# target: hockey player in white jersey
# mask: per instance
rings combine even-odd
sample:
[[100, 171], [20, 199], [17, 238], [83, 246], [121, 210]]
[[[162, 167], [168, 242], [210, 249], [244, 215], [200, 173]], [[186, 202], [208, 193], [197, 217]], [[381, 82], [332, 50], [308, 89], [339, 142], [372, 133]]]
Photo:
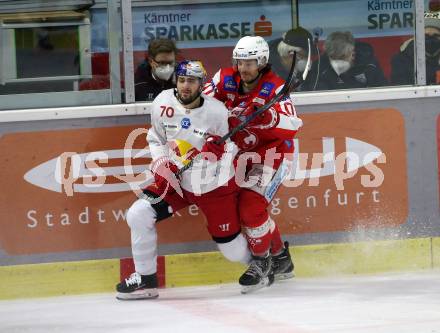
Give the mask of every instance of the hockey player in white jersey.
[[[127, 212], [127, 222], [131, 231], [131, 241], [135, 272], [116, 286], [118, 299], [135, 299], [154, 298], [158, 296], [157, 285], [157, 242], [156, 223], [169, 217], [175, 212], [192, 204], [196, 204], [203, 212], [207, 219], [207, 229], [221, 252], [228, 260], [247, 264], [251, 258], [247, 242], [241, 233], [240, 222], [237, 209], [238, 187], [235, 182], [233, 160], [238, 148], [231, 141], [221, 144], [215, 142], [228, 131], [228, 111], [221, 102], [211, 97], [201, 95], [206, 73], [200, 61], [183, 61], [176, 68], [177, 88], [163, 91], [152, 103], [152, 125], [147, 136], [152, 157], [151, 170], [154, 176], [154, 183], [143, 190], [146, 195], [156, 200], [137, 199]], [[204, 153], [206, 158], [197, 160], [190, 169], [186, 170], [180, 177], [176, 177], [179, 168], [200, 152]], [[218, 206], [224, 207], [222, 214], [218, 213]]]

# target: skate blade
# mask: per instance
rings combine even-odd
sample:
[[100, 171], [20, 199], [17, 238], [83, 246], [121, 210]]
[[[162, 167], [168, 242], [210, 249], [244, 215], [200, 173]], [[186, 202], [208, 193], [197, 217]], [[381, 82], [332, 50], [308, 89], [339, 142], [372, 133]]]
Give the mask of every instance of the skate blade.
[[116, 297], [119, 300], [134, 300], [153, 299], [158, 298], [159, 295], [157, 289], [153, 288], [155, 289], [144, 289], [135, 291], [131, 293], [118, 293]]
[[289, 272], [287, 273], [283, 273], [275, 274], [275, 281], [280, 281], [290, 279], [294, 277], [295, 276], [293, 272]]
[[246, 294], [251, 293], [255, 291], [263, 288], [270, 285], [271, 284], [269, 278], [270, 277], [264, 277], [259, 283], [255, 285], [246, 286], [242, 286], [241, 292], [242, 294]]

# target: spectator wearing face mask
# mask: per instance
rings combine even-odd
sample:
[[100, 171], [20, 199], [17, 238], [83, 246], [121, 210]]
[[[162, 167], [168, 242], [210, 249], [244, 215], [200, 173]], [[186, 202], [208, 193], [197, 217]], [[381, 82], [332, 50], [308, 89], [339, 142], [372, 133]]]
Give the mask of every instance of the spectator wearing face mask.
[[[269, 43], [270, 56], [269, 57], [272, 70], [285, 81], [289, 73], [292, 64], [294, 51], [296, 54], [295, 75], [298, 79], [306, 68], [308, 53], [308, 38], [310, 41], [310, 46], [312, 54], [312, 57], [316, 55], [316, 48], [313, 42], [312, 35], [305, 29], [301, 27], [297, 27], [284, 33], [282, 38], [274, 40]], [[314, 84], [316, 80], [316, 74], [317, 72], [314, 63], [312, 62], [309, 69], [310, 71], [305, 81], [297, 90], [298, 91], [314, 90]]]
[[162, 91], [168, 89], [175, 88], [176, 84], [174, 72], [175, 69], [176, 57], [178, 50], [174, 42], [168, 39], [155, 39], [150, 41], [148, 48], [148, 58], [140, 64], [135, 73], [135, 101], [151, 101]]
[[333, 32], [327, 38], [324, 45], [325, 53], [321, 60], [321, 67], [318, 79], [317, 90], [350, 89], [382, 86], [387, 84], [384, 74], [374, 54], [373, 48], [369, 44], [355, 41], [353, 35], [348, 32]]
[[[426, 66], [426, 82], [428, 85], [435, 84], [440, 84], [440, 11], [434, 12], [435, 11], [425, 12], [425, 44]], [[398, 85], [410, 85], [415, 83], [414, 54], [414, 38], [404, 42], [400, 48], [400, 52], [394, 56], [391, 61], [391, 83]]]

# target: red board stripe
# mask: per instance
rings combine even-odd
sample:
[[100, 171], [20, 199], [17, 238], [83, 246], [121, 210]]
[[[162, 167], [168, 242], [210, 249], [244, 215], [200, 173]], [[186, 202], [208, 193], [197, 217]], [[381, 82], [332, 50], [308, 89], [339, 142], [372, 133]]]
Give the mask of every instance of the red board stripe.
[[[126, 278], [130, 276], [134, 271], [134, 266], [133, 259], [131, 258], [124, 258], [120, 259], [120, 280], [122, 281]], [[159, 288], [164, 288], [165, 286], [165, 257], [163, 256], [158, 256], [157, 261], [157, 272], [158, 278]]]

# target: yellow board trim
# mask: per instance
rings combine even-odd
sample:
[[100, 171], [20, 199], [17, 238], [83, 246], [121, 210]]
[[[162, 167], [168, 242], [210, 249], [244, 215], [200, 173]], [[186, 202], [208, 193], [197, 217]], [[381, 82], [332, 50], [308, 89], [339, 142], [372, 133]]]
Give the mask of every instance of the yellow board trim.
[[[350, 274], [371, 274], [392, 271], [411, 271], [423, 269], [440, 268], [440, 237], [435, 238], [427, 238], [349, 243], [321, 244], [290, 247], [290, 251], [294, 258], [296, 268], [294, 273], [299, 277], [308, 277]], [[104, 292], [112, 292], [119, 281], [121, 260], [117, 259], [56, 263], [8, 266], [0, 266], [0, 299], [28, 298]], [[165, 256], [165, 287], [176, 287], [236, 282], [246, 268], [243, 264], [228, 262], [219, 252], [206, 252], [201, 253], [170, 255]]]
[[[297, 246], [290, 247], [290, 251], [294, 258], [295, 266], [295, 275], [299, 277], [309, 277], [351, 274], [370, 274], [391, 271], [407, 271], [440, 267], [440, 238], [422, 238], [416, 239], [393, 240], [347, 243], [324, 244]], [[236, 282], [246, 267], [240, 264], [236, 264], [226, 261], [219, 252], [208, 252], [206, 253], [171, 255], [165, 257], [166, 277], [166, 287], [175, 287], [232, 282]], [[431, 256], [432, 252], [438, 256]]]
[[368, 274], [392, 271], [415, 270], [431, 268], [431, 238], [422, 238], [420, 239], [390, 240], [337, 244], [325, 244], [302, 246], [291, 248], [291, 252], [294, 256], [296, 267], [296, 275], [302, 277], [320, 276], [346, 274]]
[[436, 238], [432, 238], [432, 262], [433, 268], [440, 268], [440, 237]]
[[8, 266], [4, 266], [0, 267], [0, 299], [29, 298], [79, 294], [103, 292], [113, 291], [117, 282], [119, 281], [120, 263], [120, 259], [112, 259], [110, 260], [93, 260], [74, 262], [52, 263], [26, 265]]
[[239, 263], [233, 263], [228, 261], [218, 252], [206, 252], [204, 253], [182, 254], [165, 256], [165, 283], [166, 287], [175, 287], [199, 285], [207, 285], [232, 282], [237, 281], [239, 277], [247, 267]]

